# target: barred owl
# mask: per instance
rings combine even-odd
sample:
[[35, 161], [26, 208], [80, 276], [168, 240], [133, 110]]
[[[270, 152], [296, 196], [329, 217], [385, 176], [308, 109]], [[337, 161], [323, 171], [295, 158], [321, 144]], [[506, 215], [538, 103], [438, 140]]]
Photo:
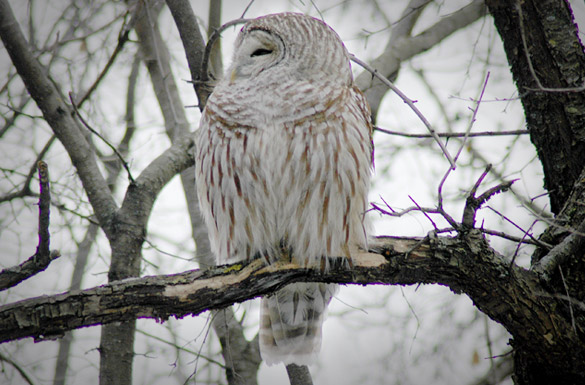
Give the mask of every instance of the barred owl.
[[[337, 34], [322, 21], [301, 14], [283, 13], [266, 16], [247, 22], [236, 39], [232, 64], [209, 98], [196, 135], [196, 179], [200, 205], [209, 233], [212, 250], [219, 264], [262, 258], [267, 264], [286, 257], [302, 266], [319, 266], [326, 270], [335, 259], [350, 265], [350, 251], [367, 244], [364, 223], [373, 153], [369, 107], [363, 95], [354, 85], [347, 51]], [[260, 343], [262, 357], [268, 365], [277, 363], [305, 365], [314, 361], [321, 344], [321, 328], [325, 310], [336, 290], [336, 285], [317, 283], [294, 283], [261, 300]]]

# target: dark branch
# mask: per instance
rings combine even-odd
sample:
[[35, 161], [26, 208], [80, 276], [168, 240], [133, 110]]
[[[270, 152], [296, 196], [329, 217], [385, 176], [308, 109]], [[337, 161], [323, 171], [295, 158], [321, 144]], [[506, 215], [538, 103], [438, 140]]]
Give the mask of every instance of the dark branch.
[[202, 112], [208, 97], [211, 92], [211, 88], [202, 83], [197, 82], [200, 80], [207, 79], [207, 75], [202, 69], [202, 65], [205, 48], [204, 40], [199, 29], [199, 24], [189, 1], [187, 0], [166, 0], [167, 5], [172, 15], [177, 26], [186, 55], [195, 91], [199, 101], [199, 107]]
[[563, 241], [550, 250], [548, 254], [534, 265], [533, 270], [537, 274], [541, 275], [544, 280], [549, 280], [554, 271], [561, 265], [565, 263], [569, 258], [576, 255], [585, 246], [585, 219], [572, 234], [563, 239]]
[[40, 190], [39, 204], [38, 243], [36, 253], [20, 265], [4, 269], [0, 273], [0, 291], [14, 286], [36, 274], [45, 270], [52, 261], [60, 256], [59, 251], [50, 252], [50, 235], [49, 231], [50, 215], [50, 206], [51, 200], [49, 182], [49, 178], [47, 164], [40, 160], [37, 165], [39, 174]]
[[489, 189], [478, 197], [475, 196], [478, 188], [493, 166], [489, 163], [486, 168], [469, 193], [467, 197], [462, 219], [462, 225], [464, 229], [470, 229], [475, 227], [475, 219], [477, 211], [481, 206], [495, 195], [499, 193], [507, 191], [516, 180], [508, 181], [502, 183]]
[[308, 367], [304, 365], [288, 364], [290, 365], [286, 365], [286, 369], [291, 385], [313, 385], [312, 378]]
[[[511, 136], [524, 135], [529, 134], [528, 130], [512, 130], [510, 131], [495, 131], [473, 132], [465, 133], [467, 132], [450, 132], [436, 133], [438, 137], [444, 137], [449, 138], [458, 137], [483, 137], [506, 136]], [[404, 137], [410, 138], [414, 138], [425, 139], [434, 137], [430, 134], [418, 134], [406, 133], [395, 131], [390, 130], [379, 127], [374, 127], [374, 130], [385, 134]]]
[[39, 339], [56, 337], [71, 329], [139, 318], [151, 318], [159, 320], [197, 314], [210, 309], [217, 309], [273, 292], [287, 284], [298, 281], [352, 284], [405, 284], [434, 283], [449, 286], [454, 292], [467, 294], [480, 310], [504, 326], [513, 336], [515, 343], [542, 348], [543, 355], [552, 355], [569, 350], [575, 352], [573, 361], [555, 363], [565, 370], [582, 373], [585, 369], [585, 357], [578, 354], [584, 341], [573, 331], [570, 321], [556, 310], [563, 305], [563, 299], [546, 295], [537, 275], [509, 263], [488, 246], [478, 230], [472, 230], [466, 236], [433, 238], [432, 242], [423, 242], [419, 239], [380, 237], [371, 252], [356, 253], [352, 258], [354, 267], [350, 270], [337, 266], [324, 274], [319, 267], [307, 269], [283, 262], [265, 267], [261, 261], [223, 266], [204, 271], [196, 270], [169, 276], [156, 276], [118, 281], [99, 287], [82, 291], [29, 299], [0, 307], [0, 342], [29, 337]]

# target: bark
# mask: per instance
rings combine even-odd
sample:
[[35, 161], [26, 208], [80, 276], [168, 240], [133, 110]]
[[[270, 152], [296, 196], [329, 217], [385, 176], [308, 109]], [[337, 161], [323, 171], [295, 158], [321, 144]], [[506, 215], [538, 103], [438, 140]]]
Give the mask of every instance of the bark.
[[[573, 88], [579, 90], [585, 83], [585, 57], [568, 2], [555, 0], [531, 0], [519, 2], [513, 1], [490, 0], [486, 1], [504, 45], [513, 76], [517, 86], [524, 108], [531, 139], [536, 148], [545, 173], [544, 186], [549, 192], [552, 211], [558, 214], [569, 196], [574, 185], [583, 168], [585, 149], [585, 92], [581, 91], [555, 92], [546, 90]], [[528, 53], [524, 48], [524, 41], [528, 47]]]
[[[111, 241], [112, 256], [108, 278], [110, 282], [138, 276], [140, 272], [141, 254], [142, 246], [147, 230], [146, 226], [155, 200], [162, 187], [175, 175], [193, 164], [193, 159], [189, 155], [193, 142], [191, 138], [180, 140], [151, 163], [128, 189], [121, 207], [117, 212], [115, 224], [116, 232]], [[123, 323], [103, 326], [100, 344], [100, 384], [131, 384], [132, 374], [133, 345], [135, 326], [135, 320], [131, 318], [125, 318]]]
[[287, 373], [289, 377], [291, 385], [313, 385], [312, 378], [308, 367], [303, 365], [301, 366], [294, 364], [290, 364], [286, 366]]
[[456, 293], [466, 293], [481, 311], [504, 326], [513, 336], [512, 345], [516, 350], [531, 351], [534, 359], [555, 370], [558, 378], [563, 378], [566, 384], [584, 380], [585, 366], [584, 332], [581, 324], [574, 331], [570, 320], [557, 310], [566, 306], [564, 299], [547, 293], [536, 274], [510, 264], [489, 246], [478, 230], [472, 230], [467, 236], [458, 238], [445, 237], [425, 239], [382, 237], [372, 251], [352, 256], [354, 266], [351, 271], [337, 266], [324, 275], [319, 268], [304, 269], [286, 262], [267, 267], [259, 260], [246, 264], [223, 266], [203, 271], [197, 270], [174, 275], [139, 278], [115, 282], [100, 287], [77, 292], [29, 299], [0, 307], [0, 341], [4, 342], [25, 337], [52, 338], [74, 328], [130, 320], [137, 318], [151, 318], [161, 321], [173, 316], [179, 318], [190, 314], [195, 315], [210, 309], [220, 309], [232, 304], [272, 292], [294, 281], [329, 282], [351, 284], [404, 284], [435, 283], [448, 286]]
[[[487, 0], [487, 4], [503, 43], [511, 69], [524, 109], [531, 140], [535, 146], [544, 171], [544, 186], [548, 191], [552, 210], [556, 215], [555, 222], [540, 238], [550, 244], [558, 244], [550, 252], [540, 249], [533, 256], [533, 270], [541, 275], [551, 295], [567, 297], [567, 305], [558, 309], [557, 313], [574, 323], [574, 331], [582, 336], [584, 321], [582, 305], [585, 295], [585, 265], [582, 257], [585, 250], [582, 233], [585, 226], [582, 202], [585, 195], [585, 157], [585, 93], [583, 87], [585, 79], [585, 53], [578, 36], [568, 1], [546, 0], [507, 1]], [[514, 379], [517, 384], [582, 383], [583, 380], [561, 371], [550, 360], [564, 360], [562, 356], [545, 358], [541, 348], [522, 344], [514, 344]]]
[[[137, 54], [134, 59], [128, 82], [126, 102], [126, 130], [124, 135], [118, 146], [118, 152], [125, 157], [128, 153], [129, 143], [135, 131], [134, 113], [136, 85], [141, 61]], [[70, 291], [80, 290], [90, 251], [96, 239], [99, 229], [97, 225], [90, 224], [87, 230], [83, 240], [79, 243], [75, 260], [75, 266], [72, 275], [70, 287]], [[66, 380], [71, 347], [74, 339], [72, 333], [66, 333], [59, 343], [59, 347], [55, 369], [55, 374], [53, 380], [53, 385], [64, 385]], [[108, 172], [107, 183], [113, 193], [116, 189], [116, 181], [122, 169], [122, 164], [118, 161], [111, 161], [106, 163]]]
[[203, 76], [202, 71], [202, 64], [205, 48], [205, 44], [198, 27], [199, 23], [188, 0], [165, 0], [177, 26], [185, 51], [195, 91], [199, 101], [199, 108], [202, 112], [212, 88], [207, 85], [199, 81], [202, 79], [206, 79], [207, 75]]

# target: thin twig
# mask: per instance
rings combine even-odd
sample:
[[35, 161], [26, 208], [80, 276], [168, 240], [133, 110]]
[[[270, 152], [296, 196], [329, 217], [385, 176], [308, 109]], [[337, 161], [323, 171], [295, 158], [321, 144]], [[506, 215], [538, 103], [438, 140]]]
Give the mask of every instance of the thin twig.
[[[476, 105], [471, 116], [470, 121], [466, 130], [466, 134], [463, 139], [460, 147], [456, 154], [454, 162], [457, 161], [464, 147], [468, 137], [468, 135], [471, 130], [476, 119], [476, 116], [484, 94], [487, 84], [489, 77], [489, 72], [488, 72], [478, 99], [475, 102]], [[438, 198], [438, 206], [441, 210], [443, 207], [443, 197], [442, 190], [445, 182], [450, 174], [456, 167], [452, 167], [447, 169], [440, 182], [437, 190]]]
[[[464, 132], [442, 133], [437, 133], [437, 136], [442, 137], [448, 138], [461, 137], [485, 137], [506, 136], [510, 136], [525, 135], [529, 134], [529, 130], [512, 130], [508, 131], [489, 131], [469, 133]], [[430, 138], [434, 137], [430, 134], [420, 134], [404, 133], [390, 130], [374, 126], [374, 130], [381, 132], [385, 134], [404, 137], [411, 138], [419, 138], [421, 139]]]
[[205, 48], [204, 54], [201, 67], [201, 79], [196, 80], [195, 78], [193, 81], [198, 81], [204, 83], [209, 81], [208, 67], [209, 63], [209, 59], [213, 45], [220, 36], [223, 31], [228, 28], [235, 25], [245, 23], [251, 19], [240, 18], [231, 21], [224, 24], [213, 32], [210, 37]]
[[487, 72], [479, 97], [475, 100], [475, 107], [466, 130], [466, 134], [463, 139], [461, 143], [460, 147], [455, 157], [455, 162], [456, 162], [465, 146], [470, 133], [473, 126], [476, 120], [477, 114], [483, 98], [490, 76], [490, 72]]
[[[509, 266], [509, 272], [510, 276], [512, 274], [515, 263], [515, 261], [519, 253], [522, 242], [518, 242], [515, 249], [514, 253], [512, 256]], [[538, 221], [534, 220], [532, 223], [525, 233], [523, 235], [521, 240], [525, 240], [527, 235], [531, 232], [534, 226]]]
[[440, 215], [451, 225], [454, 230], [460, 228], [456, 221], [441, 208], [432, 208], [416, 206], [409, 207], [400, 211], [396, 211], [393, 209], [385, 202], [386, 206], [392, 211], [387, 211], [374, 202], [371, 202], [372, 210], [380, 212], [382, 214], [394, 217], [400, 217], [408, 213], [413, 211], [417, 211], [425, 213], [436, 214]]
[[438, 228], [436, 224], [426, 212], [422, 210], [422, 209], [418, 203], [409, 195], [408, 196], [409, 198], [423, 214], [431, 223], [433, 226], [436, 232], [437, 229], [438, 231]]
[[503, 232], [484, 228], [483, 227], [480, 229], [483, 233], [499, 237], [513, 242], [520, 243], [535, 245], [537, 246], [548, 245], [549, 249], [552, 246], [545, 243], [541, 241], [537, 242], [531, 239], [527, 239], [524, 237], [528, 234], [524, 232], [524, 236], [522, 238], [510, 235]]
[[240, 19], [243, 19], [245, 15], [254, 2], [256, 0], [251, 0], [246, 7], [243, 12], [241, 16], [240, 15]]
[[45, 155], [48, 151], [56, 138], [53, 134], [51, 137], [37, 156], [35, 161], [28, 173], [21, 189], [21, 190], [14, 193], [11, 193], [4, 196], [0, 197], [0, 203], [11, 200], [17, 198], [22, 198], [27, 196], [31, 196], [35, 195], [30, 188], [30, 184], [32, 180], [37, 169], [38, 163], [43, 159]]
[[548, 244], [541, 241], [537, 239], [514, 222], [498, 211], [490, 206], [486, 207], [491, 210], [505, 220], [511, 224], [523, 233], [528, 235], [538, 246], [543, 247], [547, 249], [551, 249], [551, 245]]
[[[101, 81], [105, 76], [113, 64], [115, 60], [118, 55], [122, 50], [124, 45], [129, 39], [129, 34], [132, 29], [133, 22], [129, 23], [124, 22], [120, 31], [118, 38], [118, 43], [108, 61], [96, 79], [89, 88], [84, 95], [76, 105], [80, 108], [83, 104], [90, 96], [95, 90]], [[126, 19], [128, 11], [124, 17]]]
[[0, 361], [6, 362], [7, 363], [14, 367], [25, 381], [30, 385], [34, 385], [34, 383], [32, 380], [20, 365], [11, 359], [0, 352]]
[[414, 102], [398, 89], [392, 82], [382, 75], [375, 69], [352, 54], [350, 54], [350, 59], [357, 64], [361, 66], [368, 71], [374, 76], [376, 77], [392, 90], [410, 107], [421, 120], [427, 128], [435, 141], [436, 141], [448, 160], [452, 169], [456, 168], [455, 162], [451, 156], [443, 142], [440, 139], [432, 126], [420, 111], [414, 104]]
[[201, 354], [201, 352], [197, 352], [195, 351], [179, 345], [153, 334], [152, 334], [140, 329], [136, 329], [136, 332], [140, 333], [147, 337], [151, 338], [158, 341], [173, 347], [178, 350], [191, 354], [199, 358], [203, 358], [209, 362], [214, 364], [223, 369], [226, 369], [225, 365], [218, 361], [214, 360], [214, 359]]
[[71, 92], [69, 92], [69, 97], [74, 110], [74, 111], [84, 126], [91, 132], [103, 141], [115, 154], [120, 160], [128, 175], [128, 179], [130, 180], [131, 184], [135, 184], [135, 181], [130, 171], [129, 167], [127, 163], [116, 147], [114, 146], [107, 140], [98, 132], [89, 125], [84, 119], [80, 113], [73, 99], [73, 96]]

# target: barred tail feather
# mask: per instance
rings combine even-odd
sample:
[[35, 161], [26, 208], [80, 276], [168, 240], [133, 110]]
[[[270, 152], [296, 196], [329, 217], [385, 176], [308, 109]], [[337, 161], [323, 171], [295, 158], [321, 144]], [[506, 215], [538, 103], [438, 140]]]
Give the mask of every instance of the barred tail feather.
[[263, 360], [269, 365], [280, 363], [287, 365], [293, 363], [299, 365], [308, 365], [315, 362], [321, 346], [322, 325], [326, 308], [332, 297], [338, 289], [337, 285], [318, 283], [295, 283], [287, 286], [270, 296], [262, 299], [260, 322], [260, 347]]

